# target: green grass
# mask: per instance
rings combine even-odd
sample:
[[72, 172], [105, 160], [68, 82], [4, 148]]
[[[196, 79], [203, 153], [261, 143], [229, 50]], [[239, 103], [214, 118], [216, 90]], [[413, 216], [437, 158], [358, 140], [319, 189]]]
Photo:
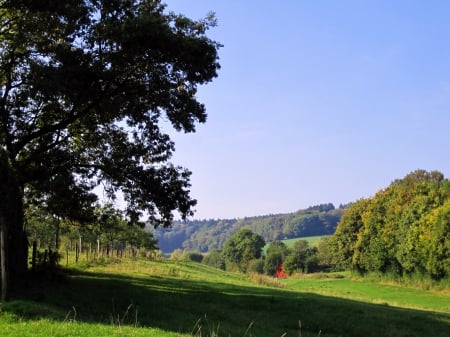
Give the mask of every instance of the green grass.
[[[343, 298], [368, 303], [379, 304], [396, 307], [423, 310], [427, 310], [445, 313], [450, 313], [450, 295], [444, 291], [425, 291], [421, 289], [391, 284], [384, 284], [372, 282], [368, 282], [367, 280], [350, 278], [350, 273], [336, 273], [334, 274], [318, 274], [296, 278], [290, 278], [285, 281], [289, 288], [298, 289], [304, 292], [311, 292], [322, 295]], [[336, 277], [336, 275], [347, 275], [344, 278]]]
[[193, 262], [171, 261], [153, 262], [127, 259], [126, 263], [115, 263], [100, 265], [93, 264], [71, 269], [65, 280], [47, 285], [38, 281], [29, 281], [24, 290], [15, 294], [15, 300], [7, 303], [0, 303], [0, 336], [96, 336], [206, 336], [210, 337], [247, 336], [263, 337], [268, 336], [327, 336], [332, 337], [345, 336], [448, 337], [450, 329], [450, 295], [445, 292], [422, 291], [412, 288], [384, 285], [348, 278], [333, 278], [322, 275], [308, 278], [291, 278], [280, 281], [271, 280], [265, 283], [263, 279], [241, 274], [226, 272]]
[[[302, 237], [289, 239], [279, 240], [280, 241], [284, 243], [288, 248], [292, 248], [295, 242], [299, 240], [303, 240], [307, 241], [309, 246], [312, 247], [316, 246], [320, 239], [327, 237], [327, 235], [323, 235], [321, 236], [316, 236]], [[263, 252], [266, 252], [268, 247], [269, 247], [270, 243], [267, 243], [263, 248]]]
[[322, 238], [327, 237], [327, 235], [324, 235], [320, 236], [313, 236], [297, 238], [282, 240], [282, 242], [286, 244], [287, 247], [292, 247], [296, 241], [300, 240], [304, 240], [308, 242], [309, 246], [313, 247], [313, 246], [317, 245], [317, 244]]

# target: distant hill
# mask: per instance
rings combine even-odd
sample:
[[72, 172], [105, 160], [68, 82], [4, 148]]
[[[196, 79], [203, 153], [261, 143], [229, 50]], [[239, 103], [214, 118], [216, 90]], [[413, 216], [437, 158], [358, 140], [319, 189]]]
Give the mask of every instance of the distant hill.
[[329, 235], [333, 234], [344, 210], [346, 206], [340, 206], [336, 209], [333, 204], [329, 203], [310, 207], [293, 213], [248, 217], [237, 219], [223, 219], [195, 220], [183, 222], [180, 221], [174, 222], [172, 227], [168, 229], [159, 229], [155, 230], [155, 236], [158, 240], [158, 246], [165, 253], [169, 253], [176, 249], [180, 249], [193, 250], [201, 252], [206, 252], [216, 249], [220, 249], [228, 238], [241, 228], [247, 228], [260, 235], [268, 242], [279, 240], [310, 236]]

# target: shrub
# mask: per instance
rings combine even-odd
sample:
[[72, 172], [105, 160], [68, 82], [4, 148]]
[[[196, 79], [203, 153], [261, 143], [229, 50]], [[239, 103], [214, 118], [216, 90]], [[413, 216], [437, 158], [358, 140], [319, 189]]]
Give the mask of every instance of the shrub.
[[263, 274], [264, 270], [264, 261], [261, 259], [252, 259], [254, 260], [250, 260], [247, 267], [247, 272], [252, 273]]
[[170, 258], [172, 260], [178, 260], [182, 259], [183, 253], [184, 252], [180, 249], [176, 249], [171, 253]]
[[207, 265], [210, 266], [223, 270], [225, 270], [225, 261], [223, 256], [220, 250], [214, 250], [204, 257], [202, 262]]
[[184, 261], [185, 260], [190, 261], [197, 262], [201, 263], [204, 257], [201, 253], [192, 251], [187, 251], [189, 252], [185, 252], [182, 257]]

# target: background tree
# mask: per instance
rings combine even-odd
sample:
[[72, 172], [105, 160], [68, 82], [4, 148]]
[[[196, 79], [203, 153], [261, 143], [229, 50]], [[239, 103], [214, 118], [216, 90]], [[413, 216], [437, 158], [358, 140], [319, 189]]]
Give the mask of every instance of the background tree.
[[334, 262], [333, 257], [330, 246], [330, 241], [331, 243], [332, 238], [330, 235], [329, 237], [325, 237], [320, 239], [317, 245], [318, 253], [317, 252], [318, 264], [319, 264], [321, 269], [324, 270], [328, 270], [328, 271], [334, 268]]
[[36, 242], [36, 246], [39, 248], [45, 247], [43, 248], [53, 247], [55, 239], [55, 234], [54, 229], [56, 226], [56, 222], [59, 222], [59, 220], [47, 212], [43, 208], [39, 208], [35, 206], [29, 206], [25, 211], [24, 223], [25, 229], [28, 235], [28, 239], [31, 243]]
[[259, 259], [262, 255], [262, 250], [265, 245], [264, 239], [259, 235], [247, 229], [241, 229], [228, 239], [223, 248], [222, 253], [226, 262], [227, 268], [234, 268], [235, 265], [240, 271], [246, 272], [249, 261], [255, 259]]
[[360, 199], [353, 203], [343, 214], [332, 238], [330, 242], [330, 249], [334, 258], [334, 263], [338, 268], [349, 269], [353, 266], [352, 261], [355, 250], [355, 245], [358, 239], [358, 234], [363, 226], [362, 216], [369, 202], [367, 199]]
[[[0, 0], [0, 225], [2, 280], [2, 297], [7, 297], [9, 280], [27, 270], [27, 246], [23, 223], [23, 195], [29, 189], [42, 197], [49, 195], [64, 203], [70, 193], [80, 199], [100, 183], [104, 181], [105, 191], [112, 198], [120, 190], [125, 200], [128, 219], [137, 222], [144, 213], [154, 225], [169, 226], [175, 209], [184, 217], [189, 216], [196, 202], [189, 195], [189, 182], [190, 172], [169, 162], [175, 146], [168, 136], [160, 130], [159, 122], [162, 117], [180, 131], [193, 132], [197, 122], [206, 122], [205, 108], [196, 98], [197, 85], [209, 82], [216, 76], [219, 67], [217, 52], [219, 45], [206, 37], [205, 32], [215, 21], [212, 15], [204, 20], [194, 21], [183, 16], [165, 12], [165, 6], [157, 0], [90, 0], [78, 1]], [[60, 181], [70, 181], [64, 186]]]
[[219, 250], [214, 250], [210, 252], [204, 257], [202, 262], [210, 266], [224, 270], [225, 270], [225, 261], [221, 251]]
[[265, 274], [270, 275], [275, 275], [278, 267], [282, 264], [285, 258], [289, 253], [289, 249], [283, 242], [279, 241], [273, 241], [268, 247], [265, 255], [264, 264], [263, 270]]
[[246, 228], [262, 236], [266, 242], [280, 241], [285, 239], [312, 236], [332, 235], [335, 231], [338, 222], [346, 206], [342, 206], [336, 210], [332, 204], [325, 204], [313, 206], [290, 213], [266, 215], [262, 216], [247, 217], [238, 219], [205, 219], [201, 220], [189, 219], [186, 221], [174, 221], [170, 231], [162, 229], [155, 231], [159, 246], [165, 253], [169, 253], [178, 248], [189, 250], [196, 250], [204, 253], [216, 249], [221, 249], [226, 241], [238, 230], [242, 228]]
[[301, 272], [303, 273], [308, 272], [312, 272], [316, 271], [318, 263], [316, 255], [317, 255], [317, 247], [310, 247], [308, 242], [305, 240], [297, 240], [294, 244], [284, 262], [284, 270], [290, 274], [294, 272]]

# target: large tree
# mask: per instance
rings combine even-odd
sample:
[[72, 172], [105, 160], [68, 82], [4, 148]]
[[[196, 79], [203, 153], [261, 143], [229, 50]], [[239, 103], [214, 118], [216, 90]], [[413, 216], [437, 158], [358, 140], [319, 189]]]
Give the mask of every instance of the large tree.
[[403, 277], [415, 274], [420, 274], [439, 279], [450, 276], [448, 264], [450, 260], [449, 229], [450, 181], [444, 178], [443, 174], [437, 171], [415, 170], [402, 179], [394, 181], [386, 188], [377, 192], [372, 198], [360, 200], [352, 204], [344, 213], [334, 235], [330, 240], [330, 249], [338, 267], [357, 269], [360, 273], [372, 272], [384, 272]]
[[27, 269], [26, 235], [23, 229], [23, 197], [30, 192], [41, 200], [74, 200], [73, 204], [64, 207], [78, 207], [78, 201], [85, 201], [94, 187], [101, 183], [111, 197], [121, 190], [129, 219], [136, 222], [145, 213], [154, 225], [169, 226], [175, 210], [185, 217], [190, 215], [196, 202], [189, 195], [190, 171], [169, 163], [175, 145], [161, 127], [161, 120], [167, 125], [171, 124], [177, 131], [194, 132], [196, 124], [206, 122], [206, 109], [196, 98], [197, 87], [210, 81], [217, 76], [219, 45], [206, 36], [206, 30], [215, 23], [213, 15], [197, 21], [169, 12], [159, 0], [78, 0], [54, 1], [30, 0], [0, 0], [0, 204], [2, 287], [2, 297], [7, 298], [9, 281]]

